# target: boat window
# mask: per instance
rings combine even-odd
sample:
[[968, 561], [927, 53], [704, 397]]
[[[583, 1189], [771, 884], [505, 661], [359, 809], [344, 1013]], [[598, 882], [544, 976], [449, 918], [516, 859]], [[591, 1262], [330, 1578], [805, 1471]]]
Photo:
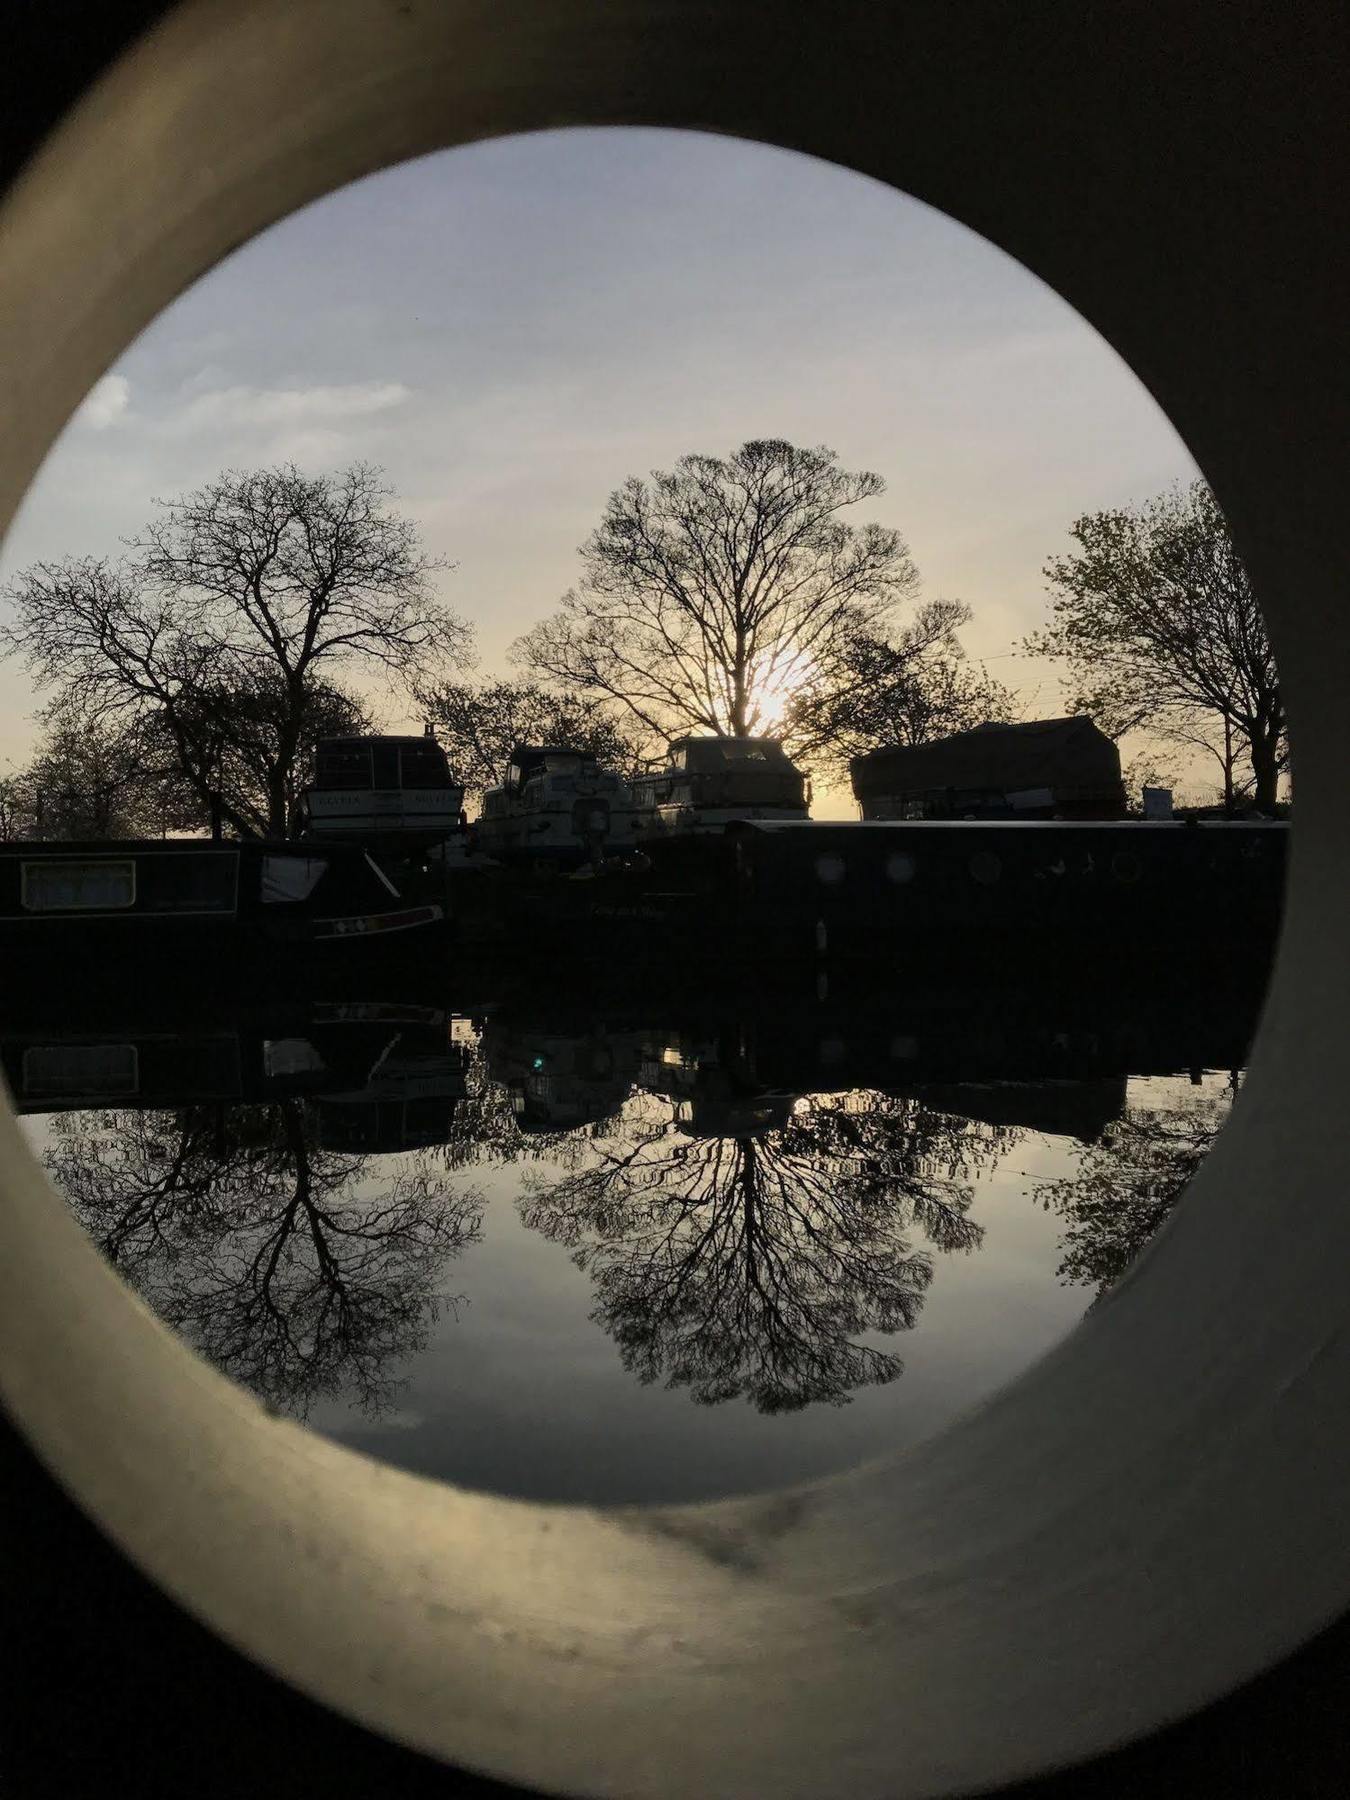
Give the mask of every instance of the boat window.
[[430, 739], [423, 743], [403, 747], [401, 751], [401, 778], [403, 788], [428, 789], [443, 789], [451, 785], [446, 757], [440, 746]]
[[337, 789], [348, 788], [369, 789], [372, 785], [371, 747], [367, 744], [319, 745], [316, 757], [315, 787], [319, 789]]
[[329, 866], [323, 859], [283, 855], [265, 855], [262, 860], [261, 879], [261, 898], [264, 904], [297, 902], [308, 898]]
[[992, 885], [998, 881], [1002, 872], [1002, 861], [994, 852], [982, 851], [977, 853], [970, 859], [969, 870], [972, 879], [982, 885]]
[[376, 743], [371, 748], [371, 755], [374, 789], [381, 791], [397, 790], [400, 784], [400, 752], [398, 744]]
[[53, 858], [22, 862], [21, 904], [26, 910], [49, 911], [106, 910], [131, 907], [136, 901], [136, 866], [134, 860], [105, 858], [96, 859]]
[[33, 1046], [24, 1050], [22, 1068], [22, 1081], [24, 1094], [67, 1097], [95, 1095], [106, 1096], [135, 1094], [138, 1087], [138, 1057], [135, 1045], [127, 1044]]
[[173, 853], [145, 853], [138, 865], [138, 911], [146, 913], [230, 913], [235, 907], [239, 852], [225, 848]]
[[770, 760], [769, 753], [765, 747], [751, 741], [741, 740], [726, 743], [723, 747], [723, 753], [727, 761], [742, 763], [764, 763]]
[[896, 853], [889, 855], [886, 864], [886, 874], [889, 880], [898, 885], [908, 884], [914, 878], [916, 867], [914, 858], [906, 853]]
[[815, 870], [818, 880], [827, 885], [837, 885], [843, 881], [846, 870], [844, 857], [834, 854], [824, 854], [815, 859]]

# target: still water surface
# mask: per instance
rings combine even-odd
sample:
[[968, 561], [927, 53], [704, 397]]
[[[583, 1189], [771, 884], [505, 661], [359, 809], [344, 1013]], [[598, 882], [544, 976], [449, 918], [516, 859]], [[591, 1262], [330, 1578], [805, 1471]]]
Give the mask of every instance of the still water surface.
[[279, 1009], [222, 1003], [184, 1036], [106, 1020], [9, 1031], [5, 1066], [34, 1144], [88, 1232], [164, 1320], [270, 1406], [345, 1444], [413, 1471], [511, 1495], [597, 1502], [682, 1500], [777, 1487], [916, 1443], [1003, 1386], [1072, 1329], [1160, 1225], [1225, 1118], [1256, 1015], [1253, 992], [1191, 993], [1156, 1006], [1124, 993], [1025, 985], [1017, 997], [861, 989], [832, 997], [822, 977], [774, 997], [521, 996], [473, 1004], [300, 995]]

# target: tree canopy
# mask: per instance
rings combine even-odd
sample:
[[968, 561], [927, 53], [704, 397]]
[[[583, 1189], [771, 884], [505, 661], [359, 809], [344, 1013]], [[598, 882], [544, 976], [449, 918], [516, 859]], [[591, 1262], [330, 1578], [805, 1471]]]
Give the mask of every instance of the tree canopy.
[[435, 592], [432, 577], [442, 566], [423, 553], [415, 523], [394, 511], [378, 469], [357, 463], [336, 475], [305, 475], [293, 466], [225, 473], [195, 492], [168, 502], [118, 561], [73, 557], [28, 568], [6, 589], [14, 615], [0, 635], [5, 652], [22, 657], [40, 689], [51, 691], [88, 718], [153, 732], [171, 753], [178, 774], [204, 810], [219, 792], [224, 819], [239, 833], [283, 835], [293, 825], [297, 772], [307, 741], [332, 724], [364, 716], [343, 680], [371, 672], [405, 684], [468, 655], [470, 630]]
[[85, 717], [76, 706], [60, 696], [39, 714], [40, 735], [30, 761], [0, 785], [0, 840], [39, 837], [68, 840], [148, 836], [197, 823], [198, 807], [149, 721], [123, 722]]
[[483, 791], [499, 782], [512, 749], [519, 743], [564, 745], [593, 753], [602, 764], [625, 774], [636, 772], [641, 760], [636, 742], [603, 701], [560, 694], [537, 683], [505, 680], [479, 683], [449, 681], [416, 688], [419, 708], [446, 750], [456, 776], [470, 794], [480, 798]]
[[1029, 651], [1068, 662], [1075, 710], [1090, 713], [1113, 737], [1142, 727], [1162, 739], [1202, 748], [1220, 764], [1227, 803], [1240, 791], [1234, 766], [1246, 759], [1253, 801], [1262, 811], [1272, 811], [1288, 756], [1285, 716], [1277, 670], [1260, 608], [1214, 495], [1203, 481], [1173, 489], [1139, 507], [1112, 509], [1078, 517], [1069, 532], [1077, 548], [1046, 563], [1053, 612], [1050, 627], [1026, 640]]
[[880, 475], [843, 470], [831, 449], [802, 449], [780, 440], [754, 440], [725, 458], [689, 454], [645, 481], [633, 476], [611, 495], [600, 524], [580, 549], [584, 575], [554, 614], [519, 641], [512, 656], [527, 673], [583, 698], [608, 701], [654, 743], [687, 729], [746, 737], [771, 728], [788, 697], [806, 680], [830, 675], [844, 645], [863, 633], [880, 633], [898, 602], [915, 592], [919, 577], [900, 533], [872, 522], [854, 526], [840, 515], [884, 493]]
[[1190, 1179], [1208, 1154], [1228, 1114], [1236, 1084], [1235, 1076], [1226, 1090], [1190, 1089], [1180, 1100], [1131, 1105], [1105, 1129], [1098, 1140], [1079, 1150], [1074, 1173], [1036, 1185], [1032, 1198], [1064, 1218], [1063, 1256], [1058, 1271], [1063, 1281], [1095, 1286], [1099, 1299], [1120, 1279], [1174, 1208]]
[[783, 718], [783, 736], [793, 753], [831, 780], [847, 781], [850, 760], [884, 746], [920, 744], [992, 721], [1005, 722], [1014, 716], [1014, 696], [979, 666], [968, 661], [957, 634], [972, 618], [970, 607], [959, 601], [935, 600], [923, 604], [913, 618], [887, 639], [863, 633], [844, 643], [831, 673], [807, 682], [789, 702]]

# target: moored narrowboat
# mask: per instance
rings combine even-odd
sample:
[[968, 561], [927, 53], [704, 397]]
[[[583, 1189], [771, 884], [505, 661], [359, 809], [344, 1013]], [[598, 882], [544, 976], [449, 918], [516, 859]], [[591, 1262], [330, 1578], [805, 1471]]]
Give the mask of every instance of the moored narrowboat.
[[36, 960], [27, 969], [40, 974], [57, 966], [47, 959], [85, 956], [108, 959], [100, 968], [116, 968], [120, 961], [181, 953], [206, 959], [222, 951], [274, 947], [288, 952], [401, 937], [443, 924], [444, 906], [405, 895], [373, 855], [360, 844], [313, 845], [290, 841], [159, 840], [35, 841], [0, 844], [0, 937], [11, 951], [19, 947]]

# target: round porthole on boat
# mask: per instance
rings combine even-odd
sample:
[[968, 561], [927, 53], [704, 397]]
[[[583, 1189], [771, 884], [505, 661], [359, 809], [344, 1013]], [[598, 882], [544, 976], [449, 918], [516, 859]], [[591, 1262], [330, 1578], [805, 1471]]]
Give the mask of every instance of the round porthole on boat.
[[846, 870], [845, 860], [837, 854], [828, 853], [815, 858], [815, 872], [818, 880], [825, 885], [833, 886], [842, 883]]
[[968, 866], [971, 877], [976, 883], [983, 885], [992, 885], [1000, 879], [1002, 871], [1001, 859], [994, 852], [982, 851], [977, 853], [971, 858]]
[[912, 881], [916, 873], [916, 863], [914, 858], [906, 853], [896, 852], [888, 856], [885, 867], [887, 879], [897, 885], [905, 885]]
[[1137, 882], [1141, 873], [1141, 867], [1138, 857], [1131, 851], [1122, 850], [1114, 853], [1111, 860], [1111, 870], [1114, 877], [1119, 881], [1126, 883]]

